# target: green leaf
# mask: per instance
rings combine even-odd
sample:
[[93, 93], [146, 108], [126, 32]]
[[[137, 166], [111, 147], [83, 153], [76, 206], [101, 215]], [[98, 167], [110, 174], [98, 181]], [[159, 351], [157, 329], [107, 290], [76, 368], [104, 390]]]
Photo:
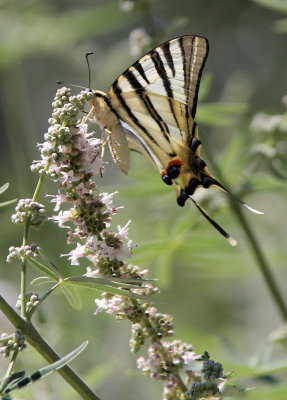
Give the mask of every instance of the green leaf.
[[3, 394], [11, 393], [11, 392], [28, 385], [34, 382], [32, 376], [38, 375], [42, 378], [47, 376], [53, 372], [54, 372], [62, 368], [70, 362], [80, 354], [86, 347], [88, 343], [88, 341], [86, 341], [83, 343], [77, 348], [59, 360], [43, 368], [31, 375], [22, 379], [15, 383], [6, 387], [6, 389]]
[[[51, 13], [52, 8], [45, 8], [44, 6], [34, 7], [21, 6], [21, 3], [17, 8], [12, 6], [3, 13], [0, 30], [0, 50], [1, 54], [0, 67], [4, 68], [11, 64], [34, 54], [57, 53], [71, 53], [71, 47], [74, 48], [76, 44], [85, 38], [93, 38], [114, 32], [122, 28], [126, 29], [130, 25], [134, 22], [127, 13], [121, 13], [113, 3], [100, 6], [80, 7], [71, 11], [67, 7], [64, 12]], [[10, 28], [13, 24], [17, 25], [17, 34]]]
[[[119, 286], [123, 286], [108, 281], [102, 278], [96, 278], [90, 277], [81, 276], [77, 277], [73, 277], [65, 278], [62, 284], [67, 285], [65, 284], [69, 284], [78, 285], [90, 289], [102, 291], [121, 296], [138, 299], [146, 299], [146, 296], [137, 295], [129, 291], [122, 289], [116, 287]], [[104, 281], [109, 282], [104, 284], [103, 283]]]
[[58, 273], [55, 272], [50, 268], [44, 265], [32, 258], [27, 258], [27, 260], [33, 264], [35, 266], [42, 272], [46, 275], [47, 275], [53, 280], [58, 281], [62, 278], [61, 277]]
[[282, 12], [287, 14], [287, 4], [285, 0], [253, 0], [253, 2], [259, 5], [273, 10], [276, 11]]
[[167, 249], [158, 256], [155, 264], [156, 266], [156, 275], [159, 279], [161, 288], [166, 288], [170, 287], [172, 280], [172, 267], [174, 263], [174, 249], [172, 248], [168, 248], [170, 249]]
[[238, 387], [234, 385], [226, 384], [223, 389], [221, 393], [222, 396], [227, 397], [234, 396], [239, 393], [239, 389]]
[[14, 372], [10, 375], [1, 379], [0, 390], [0, 395], [6, 387], [13, 382], [14, 383], [18, 382], [21, 379], [25, 376], [25, 371], [18, 371]]
[[201, 81], [198, 100], [200, 104], [203, 101], [209, 92], [212, 84], [213, 78], [213, 74], [209, 72], [206, 72], [201, 80]]
[[[124, 284], [129, 286], [132, 287], [138, 287], [142, 285], [144, 283], [150, 282], [157, 281], [157, 279], [146, 279], [142, 278], [138, 279], [132, 278], [114, 278], [115, 277], [111, 278], [112, 283], [113, 282], [117, 282], [124, 283]], [[131, 285], [131, 284], [135, 284], [132, 286]], [[111, 280], [107, 280], [109, 281]], [[121, 284], [120, 286], [122, 286]]]
[[78, 276], [76, 277], [66, 278], [65, 281], [68, 281], [73, 280], [73, 282], [77, 282], [90, 283], [92, 282], [93, 284], [97, 283], [97, 284], [109, 286], [117, 288], [122, 288], [124, 287], [128, 289], [134, 288], [138, 288], [139, 284], [131, 284], [127, 282], [129, 281], [124, 282], [124, 279], [121, 280], [121, 284], [116, 282], [117, 278], [112, 278], [94, 277]]
[[200, 123], [204, 123], [208, 125], [224, 126], [228, 126], [234, 122], [234, 117], [239, 115], [247, 110], [247, 105], [244, 103], [202, 103], [199, 108], [197, 112], [197, 119]]
[[83, 304], [82, 299], [77, 289], [77, 288], [72, 285], [63, 285], [62, 283], [61, 288], [66, 298], [72, 307], [73, 308], [77, 310], [79, 310], [81, 309]]
[[49, 277], [43, 276], [39, 277], [38, 277], [32, 280], [30, 283], [31, 286], [38, 286], [49, 283], [54, 283], [54, 280], [51, 280]]
[[273, 24], [274, 28], [274, 31], [281, 34], [282, 33], [286, 33], [287, 31], [287, 19], [285, 18], [283, 19], [281, 19], [277, 21]]
[[4, 207], [14, 203], [17, 202], [18, 199], [16, 198], [17, 199], [8, 200], [10, 201], [2, 202], [0, 203], [0, 207]]
[[9, 183], [6, 183], [0, 187], [0, 194], [4, 193], [9, 187]]

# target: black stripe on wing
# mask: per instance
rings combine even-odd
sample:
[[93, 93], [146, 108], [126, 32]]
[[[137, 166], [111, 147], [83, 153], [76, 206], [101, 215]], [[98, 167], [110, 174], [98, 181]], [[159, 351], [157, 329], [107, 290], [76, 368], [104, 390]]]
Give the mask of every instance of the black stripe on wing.
[[115, 95], [118, 99], [121, 105], [133, 122], [137, 127], [143, 131], [152, 142], [158, 146], [159, 146], [158, 142], [155, 139], [148, 131], [140, 122], [136, 116], [133, 113], [123, 98], [121, 94], [122, 92], [121, 88], [117, 85], [117, 81], [115, 81], [112, 88]]
[[147, 94], [145, 94], [145, 90], [135, 76], [132, 71], [131, 69], [128, 74], [127, 73], [126, 78], [132, 87], [136, 90], [136, 94], [141, 100], [144, 104], [147, 110], [152, 118], [157, 124], [166, 140], [169, 142], [170, 140], [168, 135], [169, 131], [168, 127], [156, 110], [152, 103]]
[[151, 84], [150, 83], [148, 79], [140, 62], [136, 62], [133, 66], [139, 73], [145, 81], [147, 84]]
[[172, 72], [172, 75], [175, 76], [175, 69], [172, 55], [170, 51], [170, 42], [165, 42], [162, 46], [162, 48], [166, 61], [170, 68]]
[[181, 132], [181, 129], [176, 116], [174, 109], [173, 104], [171, 99], [173, 99], [173, 92], [170, 81], [161, 58], [156, 49], [149, 53], [159, 76], [162, 81], [166, 94], [167, 95], [171, 113], [172, 113], [173, 117], [180, 132]]
[[[185, 84], [184, 85], [185, 90], [185, 94], [187, 98], [187, 104], [191, 105], [190, 104], [190, 100], [192, 100], [191, 115], [194, 120], [196, 112], [198, 97], [199, 87], [202, 73], [206, 60], [208, 56], [209, 46], [208, 41], [206, 38], [194, 36], [192, 39], [192, 45], [190, 55], [187, 55], [184, 45], [185, 40], [187, 39], [183, 36], [179, 38], [179, 43], [181, 51], [182, 57], [182, 62], [184, 77]], [[204, 39], [206, 47], [206, 51], [201, 64], [200, 69], [197, 75], [195, 87], [195, 91], [193, 99], [189, 99], [189, 91], [191, 83], [194, 78], [191, 74], [191, 68], [193, 64], [193, 58], [196, 57], [194, 53], [195, 49], [197, 48], [196, 44], [194, 45], [195, 39]], [[188, 70], [186, 69], [188, 64]]]

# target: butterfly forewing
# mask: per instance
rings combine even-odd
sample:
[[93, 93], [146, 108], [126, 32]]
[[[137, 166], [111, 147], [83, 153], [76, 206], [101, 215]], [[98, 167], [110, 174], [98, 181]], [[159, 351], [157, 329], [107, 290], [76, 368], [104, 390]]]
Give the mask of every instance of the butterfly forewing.
[[136, 62], [129, 68], [116, 80], [108, 93], [126, 92], [133, 90], [143, 90], [147, 92], [155, 93], [175, 99], [189, 106], [192, 110], [192, 115], [194, 119], [196, 109], [200, 78], [208, 55], [208, 43], [207, 39], [199, 36], [190, 35], [173, 39], [160, 45], [148, 53]]

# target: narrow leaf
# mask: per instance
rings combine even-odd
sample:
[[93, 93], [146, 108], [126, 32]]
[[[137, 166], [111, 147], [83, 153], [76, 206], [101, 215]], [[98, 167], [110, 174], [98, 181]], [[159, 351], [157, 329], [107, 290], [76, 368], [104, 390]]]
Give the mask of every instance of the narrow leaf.
[[0, 207], [5, 207], [6, 206], [14, 203], [17, 202], [17, 199], [13, 199], [5, 202], [1, 202], [0, 205]]
[[42, 277], [38, 277], [32, 280], [30, 283], [31, 286], [38, 286], [49, 283], [54, 283], [54, 279], [53, 281], [48, 277], [40, 276]]
[[0, 187], [0, 194], [4, 193], [8, 188], [9, 187], [9, 183], [6, 183]]
[[[131, 298], [140, 299], [146, 299], [146, 296], [142, 296], [137, 294], [135, 294], [127, 290], [117, 288], [97, 283], [93, 280], [96, 278], [80, 277], [72, 277], [70, 278], [66, 278], [63, 282], [63, 284], [72, 284], [77, 285], [91, 289], [96, 290], [107, 292], [113, 294]], [[78, 279], [80, 278], [86, 278], [84, 279]]]
[[[18, 381], [18, 382], [7, 387], [3, 394], [5, 394], [9, 393], [19, 388], [19, 386], [22, 387], [32, 383], [39, 379], [47, 376], [53, 372], [58, 370], [63, 367], [71, 361], [81, 353], [86, 347], [88, 343], [88, 341], [86, 341], [83, 343], [77, 348], [59, 360], [37, 371], [29, 376], [22, 379]], [[21, 385], [22, 382], [25, 382], [25, 384]]]
[[28, 258], [28, 261], [35, 265], [38, 268], [36, 269], [40, 269], [43, 273], [47, 275], [51, 278], [56, 281], [60, 281], [59, 280], [61, 277], [50, 268], [44, 265], [32, 258]]
[[17, 371], [8, 376], [3, 378], [1, 381], [0, 388], [0, 395], [6, 387], [13, 382], [14, 383], [18, 382], [21, 379], [25, 376], [25, 371]]
[[66, 298], [70, 304], [74, 309], [79, 310], [81, 309], [83, 304], [82, 299], [76, 287], [75, 287], [71, 285], [61, 285], [61, 288]]
[[287, 13], [287, 4], [285, 0], [253, 0], [253, 2], [257, 3], [257, 4], [270, 9], [280, 12]]
[[93, 277], [81, 276], [78, 276], [74, 277], [66, 278], [65, 281], [80, 282], [85, 283], [89, 283], [109, 286], [117, 288], [122, 288], [124, 287], [128, 289], [134, 288], [138, 288], [139, 285], [131, 284], [127, 282], [124, 282], [124, 280], [120, 283], [114, 282], [114, 279], [112, 278], [109, 279], [100, 277]]

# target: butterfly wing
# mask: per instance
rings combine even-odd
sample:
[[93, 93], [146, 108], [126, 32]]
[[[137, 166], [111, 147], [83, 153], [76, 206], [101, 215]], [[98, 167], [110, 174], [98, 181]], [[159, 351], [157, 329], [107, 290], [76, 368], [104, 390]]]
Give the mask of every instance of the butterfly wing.
[[191, 111], [191, 115], [193, 119], [195, 117], [198, 95], [200, 81], [202, 73], [208, 54], [209, 45], [207, 39], [203, 37], [192, 35], [188, 35], [173, 39], [158, 46], [137, 61], [122, 74], [114, 83], [108, 92], [112, 98], [126, 92], [133, 91], [143, 91], [162, 95], [179, 101], [188, 106]]
[[178, 156], [178, 151], [182, 152], [183, 148], [190, 154], [189, 143], [194, 135], [195, 129], [194, 117], [196, 109], [200, 78], [208, 53], [208, 44], [207, 39], [197, 36], [183, 36], [166, 42], [152, 50], [126, 70], [114, 83], [107, 94], [113, 108], [117, 110], [118, 116], [121, 122], [125, 127], [130, 149], [141, 153], [153, 162], [163, 175], [169, 163]]

